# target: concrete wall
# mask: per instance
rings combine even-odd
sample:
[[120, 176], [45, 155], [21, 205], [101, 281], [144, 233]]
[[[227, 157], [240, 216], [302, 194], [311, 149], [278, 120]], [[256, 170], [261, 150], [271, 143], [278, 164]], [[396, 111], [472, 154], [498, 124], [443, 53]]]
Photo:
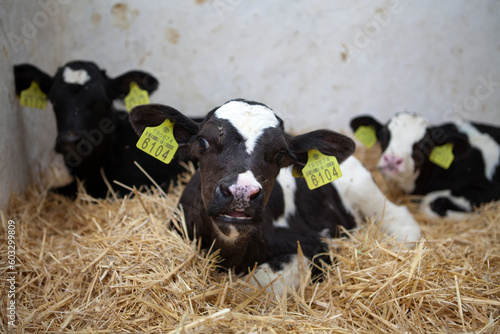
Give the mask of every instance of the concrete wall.
[[500, 1], [412, 1], [406, 0], [384, 1], [257, 0], [253, 1], [232, 0], [124, 1], [60, 0], [16, 1], [0, 0], [2, 57], [0, 72], [4, 81], [0, 91], [0, 131], [0, 207], [4, 206], [11, 190], [20, 191], [50, 165], [54, 158], [55, 126], [50, 104], [45, 111], [19, 107], [13, 91], [11, 64], [30, 62], [52, 74], [67, 61], [77, 59], [94, 60], [113, 77], [133, 68], [148, 70], [160, 79], [160, 89], [150, 100], [171, 105], [191, 115], [201, 115], [230, 98], [242, 97], [266, 103], [284, 119], [290, 131], [299, 132], [321, 127], [347, 131], [350, 118], [359, 113], [372, 113], [385, 120], [396, 111], [407, 110], [422, 113], [435, 123], [463, 117], [500, 124], [498, 87], [500, 83]]

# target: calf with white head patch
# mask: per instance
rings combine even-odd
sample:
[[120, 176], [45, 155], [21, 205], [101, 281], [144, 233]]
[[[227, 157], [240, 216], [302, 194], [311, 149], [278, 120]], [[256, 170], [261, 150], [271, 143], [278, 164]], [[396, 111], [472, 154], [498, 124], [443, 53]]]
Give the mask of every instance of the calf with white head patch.
[[[196, 123], [171, 107], [159, 105], [138, 106], [131, 111], [130, 118], [133, 127], [139, 135], [148, 127], [156, 127], [167, 119], [174, 123], [173, 134], [179, 145], [179, 154], [197, 157], [200, 167], [186, 187], [180, 200], [184, 210], [190, 237], [201, 238], [202, 248], [220, 250], [223, 268], [233, 268], [236, 273], [246, 273], [258, 264], [254, 278], [264, 285], [280, 274], [284, 275], [285, 285], [298, 283], [298, 267], [302, 260], [298, 255], [297, 246], [299, 241], [303, 254], [309, 259], [316, 260], [328, 249], [321, 238], [338, 236], [340, 227], [348, 229], [355, 227], [356, 220], [366, 214], [373, 215], [380, 220], [386, 203], [387, 216], [398, 217], [405, 222], [385, 222], [383, 226], [400, 240], [416, 241], [420, 236], [420, 229], [406, 209], [387, 203], [368, 173], [357, 160], [349, 157], [354, 150], [354, 143], [350, 138], [329, 130], [318, 130], [293, 137], [285, 133], [282, 120], [264, 104], [243, 100], [232, 100], [211, 111], [201, 123]], [[310, 191], [303, 178], [292, 178], [292, 168], [299, 173], [308, 161], [308, 152], [314, 149], [347, 164], [342, 179]], [[279, 292], [284, 288], [277, 282], [273, 287]], [[358, 184], [366, 185], [367, 189], [359, 188]]]
[[358, 116], [351, 121], [351, 127], [355, 132], [364, 129], [371, 129], [382, 149], [382, 155], [378, 163], [378, 168], [386, 178], [403, 191], [410, 194], [425, 195], [421, 209], [431, 216], [453, 216], [459, 218], [463, 217], [463, 212], [471, 211], [472, 207], [491, 201], [500, 199], [500, 169], [500, 129], [492, 126], [464, 121], [433, 126], [421, 115], [403, 112], [396, 114], [385, 126], [371, 116]]
[[[16, 93], [20, 94], [35, 82], [52, 103], [56, 118], [57, 127], [56, 152], [63, 154], [66, 166], [74, 177], [84, 181], [87, 192], [94, 197], [105, 197], [108, 189], [101, 174], [101, 168], [117, 194], [123, 192], [123, 188], [113, 183], [115, 179], [129, 186], [152, 185], [151, 181], [133, 164], [135, 160], [156, 180], [162, 179], [164, 188], [168, 189], [171, 180], [175, 180], [184, 169], [174, 162], [167, 166], [154, 158], [143, 154], [135, 146], [137, 138], [128, 120], [128, 112], [116, 110], [113, 106], [113, 100], [123, 99], [131, 90], [131, 83], [135, 82], [140, 88], [152, 94], [158, 86], [158, 81], [150, 74], [139, 71], [131, 71], [111, 79], [95, 63], [83, 61], [72, 61], [59, 68], [53, 78], [29, 63], [14, 66]], [[76, 180], [70, 184], [54, 190], [62, 194], [72, 197], [77, 193], [77, 184]]]

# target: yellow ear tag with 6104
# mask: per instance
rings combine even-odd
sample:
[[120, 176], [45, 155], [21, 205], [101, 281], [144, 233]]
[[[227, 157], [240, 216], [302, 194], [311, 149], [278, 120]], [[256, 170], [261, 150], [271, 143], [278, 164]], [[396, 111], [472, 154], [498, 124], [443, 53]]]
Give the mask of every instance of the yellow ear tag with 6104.
[[155, 127], [146, 127], [136, 145], [136, 147], [159, 160], [167, 164], [169, 164], [173, 158], [179, 146], [173, 135], [173, 131], [174, 123], [167, 119], [160, 125]]
[[446, 143], [445, 145], [439, 146], [434, 147], [429, 157], [429, 160], [444, 169], [448, 169], [452, 163], [454, 159], [453, 150], [453, 144], [451, 143]]
[[37, 82], [33, 81], [28, 89], [21, 91], [20, 96], [20, 105], [33, 108], [44, 109], [46, 108], [47, 98], [46, 94], [42, 92]]
[[314, 149], [308, 152], [308, 160], [306, 166], [302, 170], [302, 172], [310, 190], [320, 187], [337, 179], [341, 177], [342, 175], [337, 159], [333, 156], [329, 156], [322, 154], [318, 149]]
[[355, 131], [354, 135], [363, 145], [369, 149], [370, 148], [377, 142], [376, 132], [374, 126], [361, 126]]
[[149, 95], [148, 91], [141, 89], [136, 82], [131, 82], [130, 85], [130, 90], [128, 94], [125, 98], [124, 101], [126, 108], [128, 112], [134, 107], [140, 105], [149, 104]]

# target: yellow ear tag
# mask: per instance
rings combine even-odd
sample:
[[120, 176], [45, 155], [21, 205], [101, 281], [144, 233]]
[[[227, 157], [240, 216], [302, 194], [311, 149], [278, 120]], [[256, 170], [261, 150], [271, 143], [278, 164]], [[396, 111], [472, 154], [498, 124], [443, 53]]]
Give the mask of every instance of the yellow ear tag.
[[355, 131], [354, 135], [363, 145], [369, 149], [370, 148], [377, 142], [376, 132], [374, 126], [361, 126]]
[[155, 127], [147, 127], [142, 134], [136, 146], [136, 147], [150, 155], [167, 164], [169, 164], [173, 158], [179, 146], [173, 135], [173, 129], [174, 123], [167, 119], [160, 125]]
[[128, 112], [134, 107], [140, 105], [149, 104], [149, 96], [148, 91], [141, 89], [136, 82], [131, 82], [130, 85], [130, 90], [128, 94], [125, 98], [124, 101], [126, 108]]
[[341, 177], [342, 175], [337, 159], [333, 156], [327, 156], [323, 154], [317, 149], [314, 149], [308, 152], [308, 160], [306, 166], [301, 170], [306, 180], [308, 186], [310, 190], [317, 188], [333, 181]]
[[448, 169], [452, 163], [454, 159], [453, 150], [453, 144], [451, 143], [446, 143], [445, 145], [439, 146], [434, 147], [429, 157], [429, 160], [444, 169]]
[[20, 96], [20, 105], [33, 108], [43, 109], [41, 110], [46, 109], [47, 97], [41, 90], [37, 82], [33, 81], [28, 89], [21, 91]]

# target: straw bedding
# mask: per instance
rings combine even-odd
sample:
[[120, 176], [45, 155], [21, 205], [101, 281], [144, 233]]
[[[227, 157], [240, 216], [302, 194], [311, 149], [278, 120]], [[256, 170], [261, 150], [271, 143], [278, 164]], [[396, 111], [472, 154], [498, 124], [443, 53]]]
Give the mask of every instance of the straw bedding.
[[[22, 196], [13, 197], [7, 211], [3, 212], [0, 239], [3, 251], [7, 242], [7, 223], [9, 219], [16, 221], [16, 326], [11, 332], [136, 333], [294, 333], [500, 333], [500, 203], [489, 203], [463, 221], [429, 220], [415, 212], [426, 238], [413, 249], [405, 249], [381, 233], [370, 220], [348, 238], [332, 241], [330, 253], [336, 264], [325, 269], [325, 281], [312, 284], [305, 268], [301, 287], [279, 298], [264, 291], [265, 287], [250, 286], [243, 278], [217, 271], [217, 254], [200, 252], [196, 243], [184, 237], [182, 214], [175, 206], [182, 190], [182, 186], [174, 188], [166, 197], [156, 190], [122, 199], [95, 200], [81, 192], [75, 202], [35, 187]], [[7, 285], [3, 285], [1, 295], [2, 308], [1, 327], [7, 330]], [[389, 191], [390, 198], [400, 203], [404, 202], [414, 209], [413, 199]], [[373, 153], [358, 151], [359, 157], [373, 167]], [[2, 264], [1, 280], [5, 284], [8, 269]], [[374, 175], [383, 188], [388, 189], [379, 176]]]

